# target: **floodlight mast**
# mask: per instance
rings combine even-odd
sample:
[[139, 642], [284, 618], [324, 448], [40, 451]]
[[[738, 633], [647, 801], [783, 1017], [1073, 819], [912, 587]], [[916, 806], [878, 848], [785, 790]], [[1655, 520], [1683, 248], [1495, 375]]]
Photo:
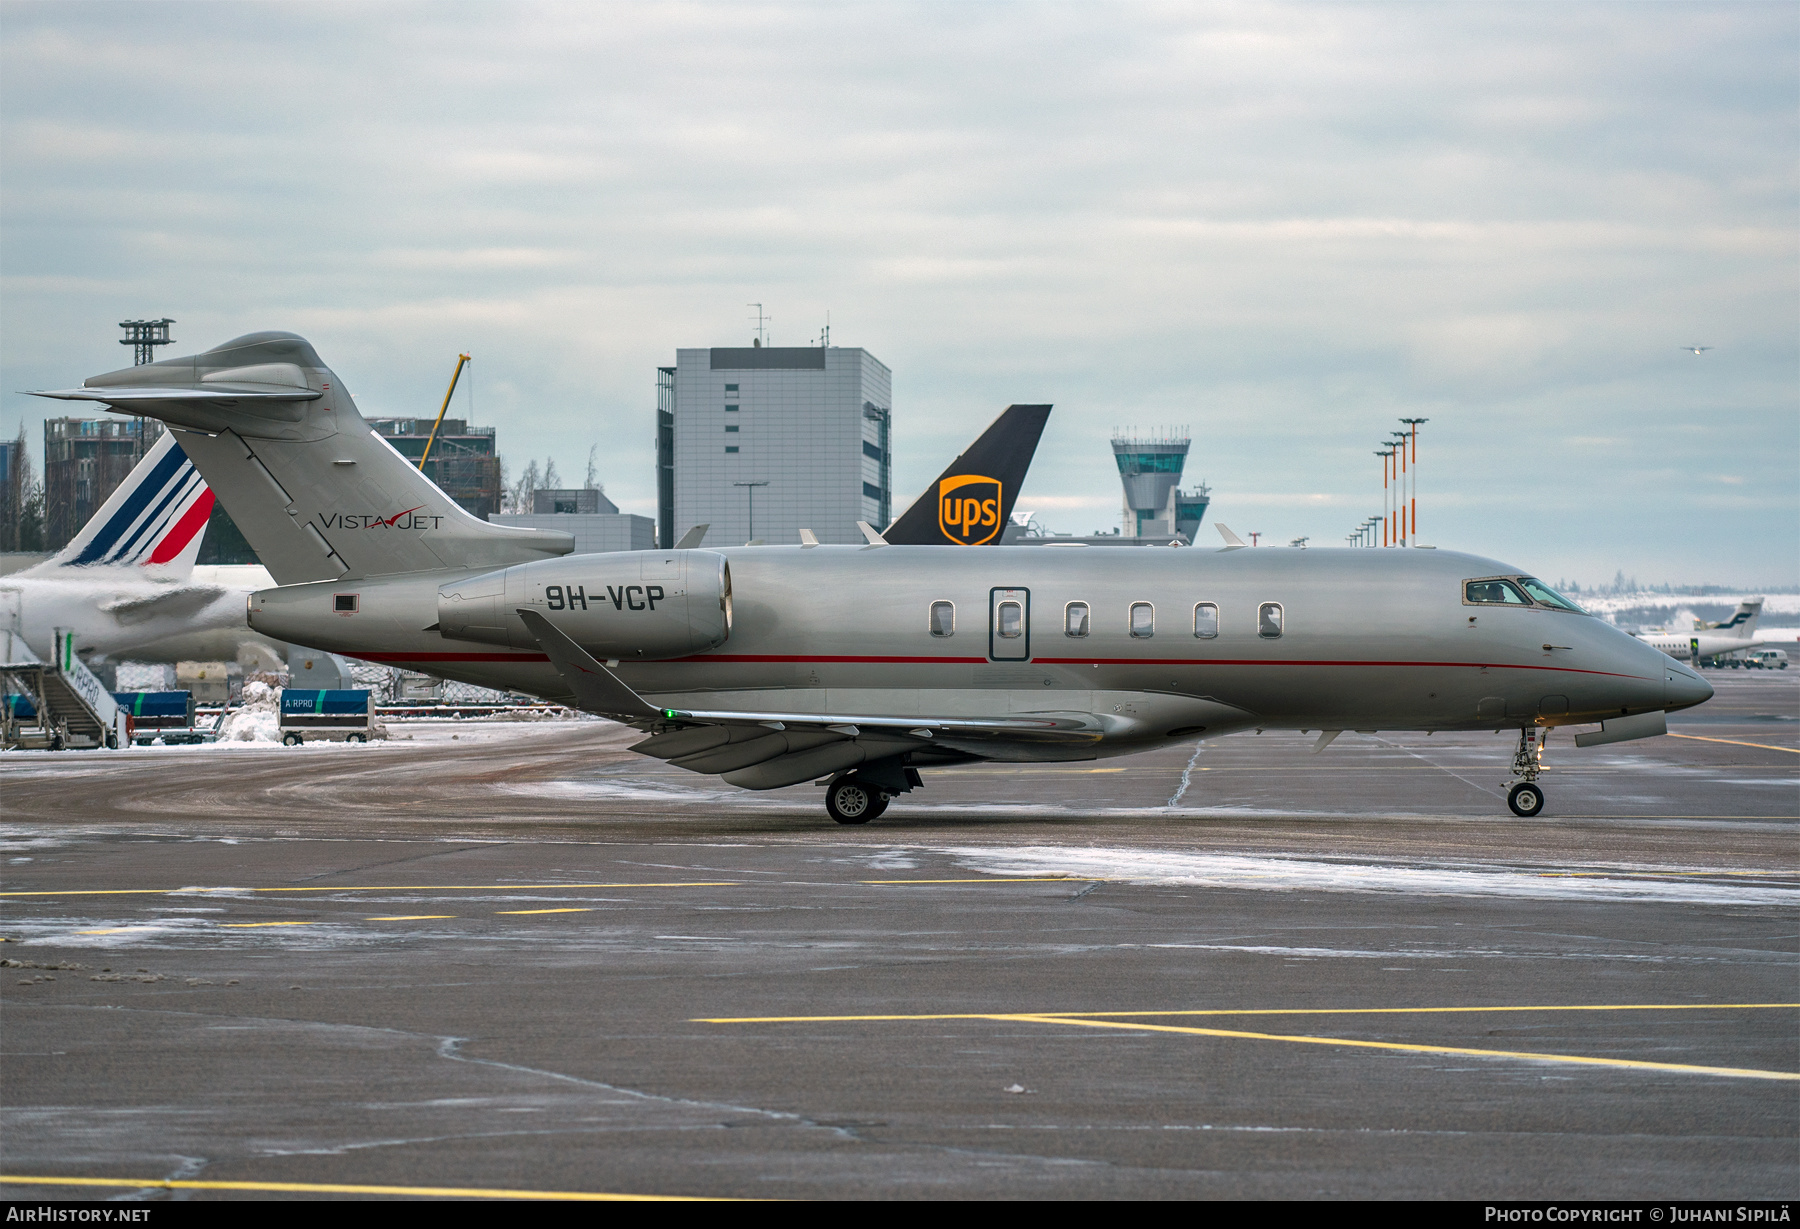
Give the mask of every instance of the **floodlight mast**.
[[1417, 452], [1418, 426], [1430, 420], [1424, 418], [1402, 418], [1398, 420], [1407, 425], [1412, 454], [1412, 471], [1413, 469], [1410, 515], [1412, 539], [1416, 545], [1418, 533], [1416, 518]]

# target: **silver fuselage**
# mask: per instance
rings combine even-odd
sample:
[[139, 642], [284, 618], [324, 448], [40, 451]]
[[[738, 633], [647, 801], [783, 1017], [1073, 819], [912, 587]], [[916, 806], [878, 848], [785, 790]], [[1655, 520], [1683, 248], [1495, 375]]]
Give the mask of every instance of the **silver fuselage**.
[[[706, 553], [729, 561], [734, 608], [729, 638], [713, 651], [672, 660], [619, 663], [618, 675], [644, 697], [668, 708], [844, 714], [891, 717], [1068, 713], [1092, 715], [1100, 729], [1080, 745], [1033, 746], [991, 741], [964, 749], [994, 759], [1091, 758], [1248, 728], [1449, 731], [1583, 723], [1700, 703], [1712, 690], [1691, 671], [1596, 617], [1545, 608], [1465, 604], [1462, 581], [1520, 572], [1494, 560], [1442, 550], [1155, 549], [871, 547], [741, 547]], [[561, 698], [568, 689], [540, 652], [448, 639], [433, 630], [439, 587], [478, 573], [436, 572], [286, 586], [251, 599], [251, 626], [274, 637], [497, 688]], [[994, 622], [997, 597], [1024, 606], [1024, 635], [1003, 641]], [[932, 635], [929, 611], [934, 601], [954, 604], [953, 634]], [[1088, 635], [1067, 635], [1066, 607], [1079, 601], [1089, 607]], [[1217, 605], [1217, 635], [1195, 636], [1195, 605]], [[1259, 634], [1259, 608], [1280, 604], [1280, 636]], [[1151, 635], [1133, 635], [1131, 607], [1152, 606]], [[356, 614], [333, 613], [333, 598], [355, 593]], [[580, 570], [589, 557], [568, 557], [558, 566]]]

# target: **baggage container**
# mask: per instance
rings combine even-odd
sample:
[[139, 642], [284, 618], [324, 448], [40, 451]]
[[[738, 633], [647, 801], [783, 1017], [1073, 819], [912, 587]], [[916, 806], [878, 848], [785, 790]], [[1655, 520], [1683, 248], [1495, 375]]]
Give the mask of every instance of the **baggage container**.
[[298, 745], [308, 739], [357, 742], [366, 742], [373, 729], [375, 710], [368, 690], [317, 690], [288, 688], [281, 691], [279, 728], [284, 745]]
[[132, 741], [139, 745], [148, 745], [160, 736], [166, 744], [207, 742], [208, 733], [197, 728], [195, 720], [195, 699], [190, 691], [155, 691], [151, 692], [113, 692], [114, 699], [131, 719]]

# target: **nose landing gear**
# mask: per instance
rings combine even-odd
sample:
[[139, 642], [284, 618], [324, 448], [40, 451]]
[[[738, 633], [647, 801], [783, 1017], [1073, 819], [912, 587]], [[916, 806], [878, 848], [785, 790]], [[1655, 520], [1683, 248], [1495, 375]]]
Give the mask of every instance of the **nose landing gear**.
[[1543, 769], [1542, 758], [1548, 731], [1541, 733], [1534, 727], [1521, 728], [1520, 740], [1512, 765], [1513, 775], [1522, 779], [1510, 787], [1507, 800], [1509, 807], [1517, 816], [1530, 818], [1540, 813], [1545, 803], [1545, 794], [1536, 781]]

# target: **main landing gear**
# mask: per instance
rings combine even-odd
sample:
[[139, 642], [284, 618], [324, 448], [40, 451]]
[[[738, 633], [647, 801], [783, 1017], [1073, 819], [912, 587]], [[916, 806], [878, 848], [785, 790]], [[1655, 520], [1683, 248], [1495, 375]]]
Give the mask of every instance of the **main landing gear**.
[[867, 823], [877, 818], [886, 810], [889, 800], [888, 794], [852, 773], [842, 773], [832, 779], [826, 789], [826, 808], [831, 818], [839, 824], [852, 825]]
[[1536, 781], [1542, 770], [1542, 758], [1548, 731], [1540, 733], [1534, 726], [1521, 729], [1520, 740], [1512, 765], [1513, 775], [1523, 779], [1511, 786], [1507, 798], [1510, 809], [1520, 817], [1533, 817], [1540, 813], [1545, 803], [1545, 794]]

